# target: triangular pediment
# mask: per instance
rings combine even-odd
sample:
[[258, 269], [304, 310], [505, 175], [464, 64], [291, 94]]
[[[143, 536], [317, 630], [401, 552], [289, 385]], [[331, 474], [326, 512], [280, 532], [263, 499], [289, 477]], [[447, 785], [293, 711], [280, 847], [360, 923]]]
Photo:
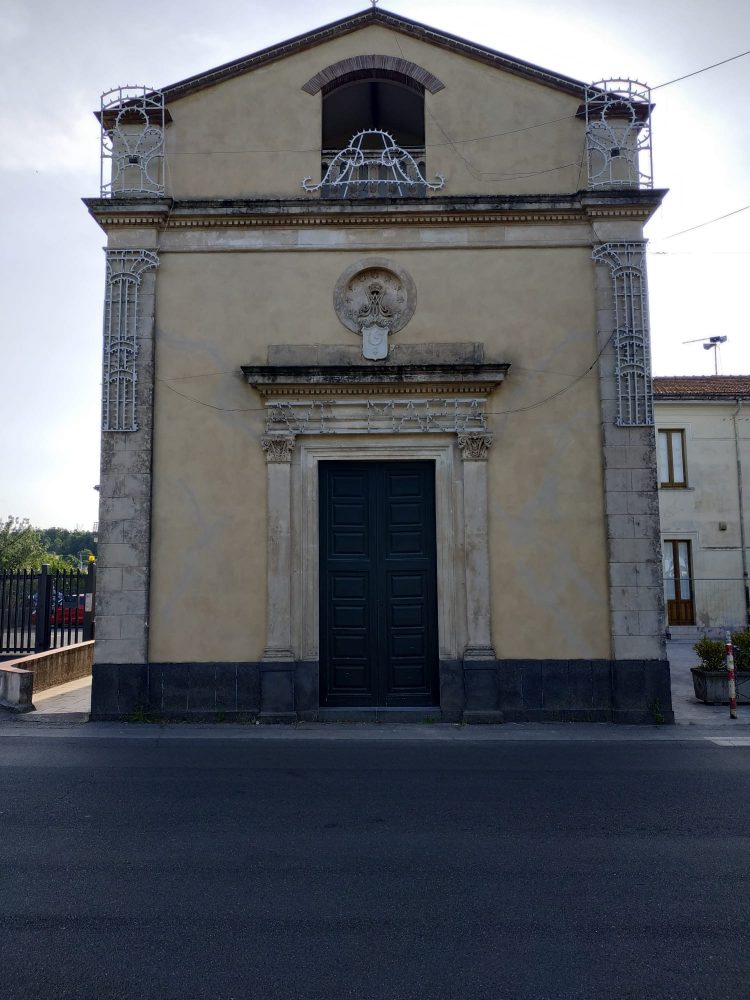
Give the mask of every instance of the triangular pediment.
[[162, 88], [166, 102], [170, 102], [244, 74], [371, 26], [382, 26], [441, 49], [449, 51], [575, 97], [582, 97], [585, 83], [502, 53], [490, 48], [393, 13], [375, 8], [369, 9], [336, 21], [264, 49]]

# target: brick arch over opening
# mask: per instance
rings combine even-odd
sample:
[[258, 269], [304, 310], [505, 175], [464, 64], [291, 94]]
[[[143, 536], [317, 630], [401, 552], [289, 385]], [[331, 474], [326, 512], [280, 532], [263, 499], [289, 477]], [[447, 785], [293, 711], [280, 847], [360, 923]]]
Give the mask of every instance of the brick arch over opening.
[[383, 70], [398, 73], [418, 83], [431, 93], [437, 93], [445, 87], [442, 81], [425, 69], [405, 59], [386, 55], [359, 55], [342, 60], [323, 69], [304, 84], [302, 90], [312, 95], [319, 93], [323, 88], [351, 74], [369, 70]]

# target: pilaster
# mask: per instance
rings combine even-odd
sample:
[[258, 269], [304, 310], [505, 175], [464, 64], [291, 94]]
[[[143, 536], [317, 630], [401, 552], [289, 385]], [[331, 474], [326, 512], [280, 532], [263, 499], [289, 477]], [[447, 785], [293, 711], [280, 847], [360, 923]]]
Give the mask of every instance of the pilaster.
[[463, 459], [466, 604], [467, 644], [464, 654], [464, 660], [494, 660], [496, 656], [491, 637], [491, 599], [488, 526], [487, 475], [487, 459], [494, 437], [489, 433], [458, 434], [457, 442]]
[[605, 512], [609, 566], [609, 593], [612, 653], [613, 660], [665, 660], [664, 603], [662, 582], [655, 442], [651, 388], [649, 328], [644, 241], [605, 242], [594, 249], [594, 260], [609, 267], [595, 267], [596, 284], [598, 343], [601, 354], [598, 365], [601, 406]]
[[294, 660], [291, 637], [291, 462], [295, 441], [294, 435], [263, 437], [261, 442], [267, 463], [267, 633], [263, 661], [290, 662]]
[[95, 663], [144, 664], [148, 658], [148, 614], [150, 557], [151, 473], [153, 410], [155, 269], [159, 258], [152, 249], [107, 250], [107, 281], [104, 316], [103, 391], [97, 598]]

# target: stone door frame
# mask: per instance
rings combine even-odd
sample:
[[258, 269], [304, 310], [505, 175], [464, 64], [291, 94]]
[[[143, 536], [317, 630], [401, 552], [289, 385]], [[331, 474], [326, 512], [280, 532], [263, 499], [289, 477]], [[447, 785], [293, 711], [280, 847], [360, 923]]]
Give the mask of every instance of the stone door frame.
[[439, 659], [444, 660], [462, 659], [466, 642], [466, 601], [465, 574], [459, 571], [465, 565], [463, 519], [463, 479], [456, 453], [455, 439], [448, 435], [433, 436], [399, 435], [398, 439], [348, 439], [336, 442], [329, 438], [303, 438], [298, 441], [291, 467], [291, 531], [292, 543], [291, 576], [291, 640], [295, 660], [318, 661], [319, 657], [319, 461], [431, 461], [435, 467], [438, 633]]

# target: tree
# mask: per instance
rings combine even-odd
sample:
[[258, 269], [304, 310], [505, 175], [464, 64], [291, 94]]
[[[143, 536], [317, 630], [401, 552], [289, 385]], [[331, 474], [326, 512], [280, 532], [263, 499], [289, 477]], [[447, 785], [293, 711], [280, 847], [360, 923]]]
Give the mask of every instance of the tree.
[[22, 569], [38, 568], [44, 560], [46, 549], [38, 530], [32, 527], [28, 519], [23, 519], [9, 515], [4, 521], [0, 522], [0, 570], [11, 571]]
[[73, 530], [57, 527], [50, 528], [38, 529], [44, 545], [48, 552], [71, 558], [77, 566], [80, 553], [85, 550], [84, 562], [86, 561], [88, 553], [96, 554], [96, 537], [91, 531]]

